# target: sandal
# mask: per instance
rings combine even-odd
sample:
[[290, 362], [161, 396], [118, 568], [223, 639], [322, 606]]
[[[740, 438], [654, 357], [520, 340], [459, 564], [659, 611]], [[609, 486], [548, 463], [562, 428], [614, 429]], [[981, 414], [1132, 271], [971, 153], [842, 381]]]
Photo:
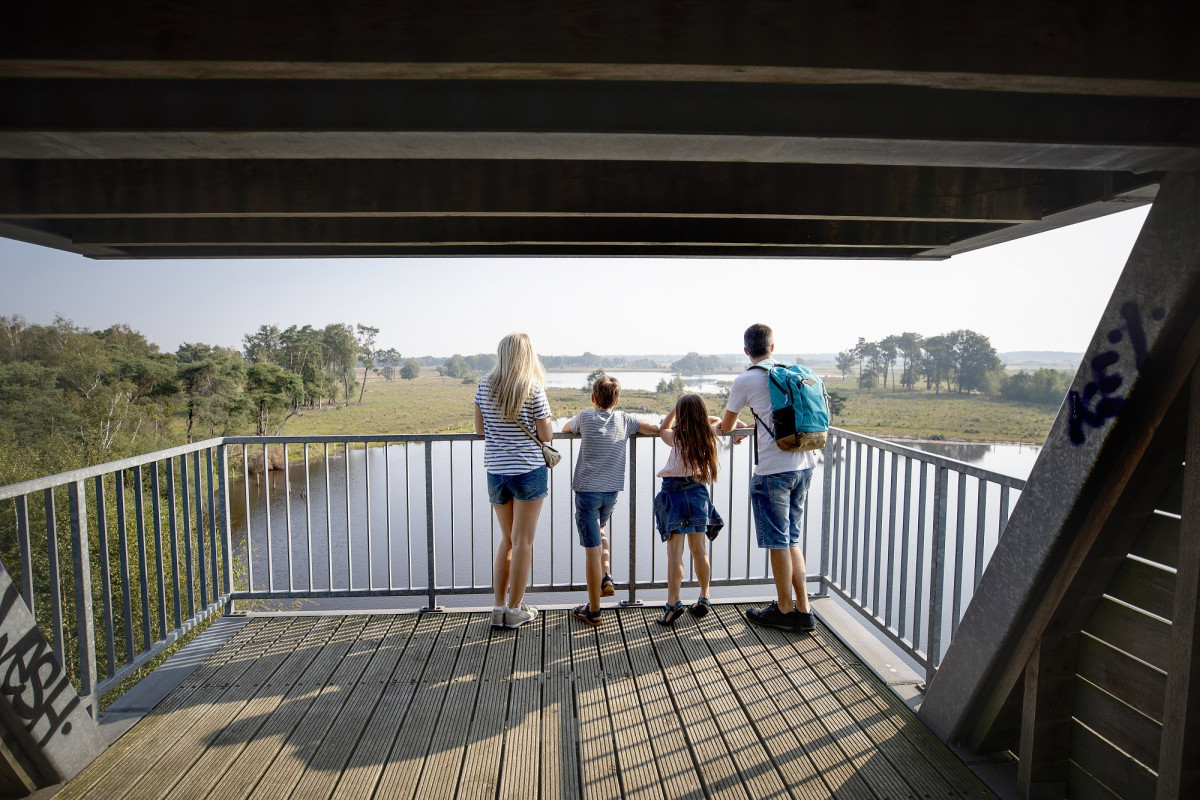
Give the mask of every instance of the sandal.
[[602, 622], [601, 615], [601, 610], [591, 611], [588, 603], [584, 603], [577, 606], [573, 609], [572, 614], [575, 618], [585, 623], [595, 627], [600, 626]]
[[668, 603], [664, 605], [664, 611], [662, 616], [655, 621], [662, 626], [671, 626], [684, 612], [686, 608], [682, 602], [678, 602], [673, 606]]
[[698, 619], [707, 615], [712, 609], [709, 599], [705, 597], [700, 597], [696, 602], [689, 607], [689, 612]]
[[615, 585], [611, 577], [606, 574], [602, 580], [600, 593], [602, 597], [610, 597], [615, 595]]

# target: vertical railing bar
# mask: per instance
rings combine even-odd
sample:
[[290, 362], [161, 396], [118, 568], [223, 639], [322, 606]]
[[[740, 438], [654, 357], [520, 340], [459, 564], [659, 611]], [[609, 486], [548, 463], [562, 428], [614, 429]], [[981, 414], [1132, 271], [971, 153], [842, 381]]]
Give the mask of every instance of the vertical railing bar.
[[55, 651], [64, 664], [68, 663], [66, 651], [61, 590], [61, 578], [59, 566], [55, 501], [52, 489], [45, 489], [44, 494], [44, 501], [46, 520], [47, 543], [54, 645]]
[[920, 650], [923, 641], [921, 622], [923, 618], [923, 600], [926, 595], [923, 591], [924, 579], [926, 518], [928, 471], [927, 464], [921, 460], [918, 464], [919, 472], [919, 487], [917, 524], [917, 536], [914, 585], [913, 642], [914, 650]]
[[[856, 442], [855, 476], [854, 489], [853, 540], [851, 544], [851, 561], [850, 594], [857, 604], [862, 605], [857, 590], [859, 571], [859, 556], [862, 548], [860, 540], [864, 538], [863, 529], [859, 521], [863, 519], [863, 501], [862, 468], [861, 459], [863, 446], [861, 442]], [[866, 470], [868, 485], [870, 478], [872, 452], [868, 446]], [[869, 484], [866, 488], [866, 501], [865, 516], [869, 520], [869, 511], [870, 495]]]
[[[140, 495], [140, 473], [135, 466], [135, 485], [138, 495], [135, 505], [136, 532], [139, 551], [139, 564], [140, 594], [142, 618], [143, 649], [147, 649], [151, 646], [152, 640], [151, 603], [149, 593], [149, 575], [147, 539], [145, 533], [144, 518], [141, 512]], [[118, 490], [123, 500], [125, 494], [124, 479], [123, 473], [119, 479]], [[121, 519], [120, 525], [124, 528], [124, 507], [119, 515]]]
[[280, 446], [282, 447], [285, 519], [285, 545], [288, 580], [287, 584], [289, 592], [294, 590], [293, 538], [291, 507], [290, 474], [290, 462], [289, 443], [285, 442]]
[[876, 516], [874, 542], [874, 563], [873, 567], [874, 575], [872, 583], [872, 613], [875, 617], [880, 618], [880, 586], [882, 575], [882, 544], [884, 527], [883, 512], [885, 465], [887, 453], [880, 449], [877, 469], [876, 508]]
[[986, 499], [988, 482], [982, 478], [978, 478], [978, 490], [976, 524], [976, 536], [974, 566], [974, 578], [972, 586], [972, 596], [978, 585], [983, 571], [985, 543], [986, 521]]
[[366, 517], [366, 551], [368, 566], [368, 579], [367, 586], [368, 590], [374, 589], [373, 574], [372, 533], [371, 497], [370, 492], [370, 445], [369, 441], [364, 440], [364, 497]]
[[94, 481], [96, 500], [97, 530], [97, 542], [99, 550], [99, 567], [101, 574], [101, 594], [105, 641], [105, 651], [107, 675], [113, 675], [117, 669], [110, 566], [109, 545], [103, 476], [96, 476]]
[[746, 487], [747, 493], [746, 516], [747, 541], [746, 552], [746, 563], [745, 576], [748, 581], [751, 577], [751, 555], [753, 548], [750, 537], [753, 530], [752, 513], [752, 493], [755, 474], [758, 438], [757, 440], [757, 426], [751, 435], [751, 465], [748, 470]]
[[[555, 487], [554, 470], [549, 469], [549, 513], [550, 529], [549, 533], [550, 543], [550, 571], [548, 582], [550, 586], [554, 586], [555, 572], [555, 561], [554, 557], [555, 539], [554, 533], [555, 513]], [[531, 562], [529, 580], [530, 585], [535, 585], [534, 576], [534, 566]], [[452, 555], [452, 584], [453, 582], [453, 553]], [[451, 509], [453, 514], [453, 502], [451, 502]], [[451, 443], [450, 450], [454, 449]]]
[[850, 564], [850, 544], [852, 523], [851, 504], [851, 499], [855, 490], [851, 484], [853, 477], [852, 467], [857, 468], [857, 458], [853, 441], [847, 441], [845, 447], [845, 461], [844, 478], [842, 492], [842, 521], [841, 532], [842, 554], [840, 567], [841, 575], [841, 586], [844, 591], [849, 588]]
[[931, 682], [940, 661], [942, 636], [941, 631], [944, 612], [945, 551], [947, 542], [948, 480], [948, 469], [938, 465], [935, 469], [934, 499], [935, 513], [931, 570], [928, 631], [929, 645], [926, 669], [926, 687]]
[[[449, 478], [449, 525], [450, 547], [450, 589], [457, 588], [456, 530], [455, 497], [456, 496], [454, 474], [454, 442], [447, 442], [448, 452]], [[553, 535], [550, 540], [553, 546]]]
[[345, 494], [346, 536], [347, 579], [347, 590], [353, 590], [352, 537], [350, 467], [350, 457], [349, 442], [344, 442], [343, 447], [344, 462]]
[[[231, 505], [229, 495], [229, 477], [227, 453], [227, 446], [223, 444], [217, 448], [218, 470], [220, 484], [222, 557], [224, 568], [224, 580], [223, 585], [226, 594], [231, 594], [233, 590], [231, 526]], [[232, 599], [227, 605], [227, 611], [231, 614], [234, 610]]]
[[204, 542], [204, 518], [200, 463], [200, 454], [198, 450], [193, 452], [193, 498], [195, 506], [196, 520], [196, 537], [197, 573], [200, 592], [200, 610], [208, 608], [207, 566]]
[[905, 639], [907, 624], [909, 559], [911, 519], [912, 491], [912, 457], [905, 457], [904, 488], [904, 517], [902, 525], [901, 546], [900, 589], [899, 596], [897, 632], [901, 640]]
[[890, 626], [893, 612], [893, 599], [896, 539], [896, 517], [898, 486], [898, 471], [900, 455], [892, 454], [889, 493], [889, 520], [887, 542], [887, 554], [885, 576], [886, 591], [884, 617], [886, 624]]
[[[394, 590], [394, 583], [392, 569], [393, 562], [392, 543], [392, 530], [391, 497], [392, 483], [390, 477], [390, 444], [384, 443], [384, 454], [385, 506], [386, 534], [386, 553], [388, 586], [389, 590]], [[474, 551], [474, 538], [472, 525], [472, 554]], [[472, 559], [472, 569], [474, 568]]]
[[19, 495], [15, 500], [15, 506], [22, 575], [22, 594], [31, 614], [36, 614], [36, 609], [34, 599], [34, 592], [32, 546], [30, 535], [27, 495]]
[[997, 536], [997, 543], [1002, 536], [1006, 527], [1009, 516], [1010, 491], [1009, 487], [1005, 485], [1000, 485], [1000, 501]]
[[332, 541], [331, 488], [330, 474], [329, 443], [325, 441], [323, 445], [325, 492], [327, 553], [328, 582], [327, 587], [328, 591], [333, 591], [333, 564]]
[[309, 442], [303, 444], [302, 454], [304, 469], [304, 477], [305, 487], [304, 494], [306, 541], [306, 555], [308, 580], [307, 585], [309, 591], [314, 591], [314, 575], [313, 564], [311, 498], [311, 483], [309, 449]]
[[266, 537], [267, 559], [266, 569], [268, 580], [268, 591], [274, 591], [274, 569], [271, 509], [270, 475], [270, 467], [268, 446], [265, 442], [262, 446], [263, 452], [263, 468], [262, 472], [263, 490], [264, 521]]
[[956, 512], [956, 545], [954, 571], [951, 626], [951, 636], [956, 633], [959, 620], [961, 616], [961, 604], [962, 596], [964, 548], [965, 544], [965, 516], [966, 474], [959, 472], [958, 477]]
[[[571, 510], [567, 511], [569, 520], [572, 515], [574, 498], [573, 493], [573, 470], [575, 462], [575, 457], [574, 453], [575, 439], [568, 439], [568, 461], [569, 491], [572, 501]], [[574, 548], [568, 549], [568, 581], [570, 585], [574, 585], [575, 563]], [[610, 524], [610, 548], [614, 541]], [[553, 568], [553, 551], [552, 549], [551, 562]], [[629, 447], [633, 446], [631, 438]]]
[[832, 516], [829, 567], [829, 579], [832, 584], [842, 586], [837, 577], [837, 573], [844, 560], [837, 556], [840, 528], [842, 521], [841, 507], [843, 474], [846, 458], [846, 441], [840, 437], [836, 437], [834, 447], [833, 481], [834, 485], [833, 494], [830, 499]]
[[728, 494], [727, 517], [730, 521], [730, 526], [726, 536], [727, 553], [726, 567], [727, 571], [727, 578], [732, 579], [732, 546], [733, 538], [732, 531], [735, 476], [735, 450], [732, 437], [728, 440], [730, 445], [729, 450], [730, 455], [728, 476], [727, 480], [728, 486]]
[[[75, 481], [68, 485], [68, 493], [75, 597], [76, 633], [79, 664], [80, 698], [94, 720], [99, 712], [96, 688], [99, 682], [93, 623], [93, 606], [89, 542], [87, 526], [86, 487], [85, 481]], [[67, 662], [64, 652], [63, 663]]]
[[409, 443], [405, 441], [404, 446], [405, 474], [405, 519], [406, 541], [406, 563], [408, 575], [407, 588], [412, 590], [413, 586], [412, 555], [412, 534], [411, 511], [411, 479]]
[[243, 488], [245, 508], [245, 531], [247, 574], [247, 592], [254, 593], [252, 535], [251, 512], [249, 486], [250, 473], [249, 468], [249, 445], [242, 445], [243, 463]]
[[189, 619], [194, 618], [196, 614], [194, 587], [193, 555], [192, 551], [187, 459], [186, 455], [179, 455], [180, 469], [180, 486], [182, 494], [181, 503], [183, 517], [182, 522], [182, 528], [187, 587], [187, 596]]
[[[165, 458], [168, 499], [167, 497], [170, 544], [175, 628], [180, 629], [183, 623], [182, 612], [182, 591], [180, 577], [178, 551], [177, 520], [176, 516], [174, 462], [172, 458]], [[157, 502], [158, 495], [157, 490], [155, 496]]]
[[[152, 494], [151, 507], [154, 515], [153, 532], [155, 544], [159, 618], [159, 630], [160, 638], [165, 638], [167, 634], [167, 598], [161, 518], [161, 506], [159, 495], [158, 462], [149, 463], [151, 470], [151, 490]], [[140, 466], [135, 466], [134, 473], [137, 490], [135, 507], [139, 520], [139, 528], [145, 531], [144, 512], [144, 485]]]
[[[120, 580], [122, 595], [122, 608], [125, 639], [126, 663], [134, 661], [138, 651], [134, 639], [132, 596], [133, 589], [129, 561], [127, 523], [124, 498], [123, 471], [119, 470], [115, 474], [117, 517], [118, 548]], [[148, 640], [145, 644], [149, 646]]]
[[[638, 602], [637, 597], [637, 531], [636, 526], [637, 504], [637, 453], [638, 447], [637, 436], [629, 437], [630, 466], [629, 470], [631, 489], [629, 493], [630, 499], [629, 541], [628, 562], [629, 567], [628, 590], [628, 603], [635, 606]], [[610, 546], [616, 542], [610, 530]], [[652, 457], [651, 468], [655, 464]]]
[[874, 457], [877, 449], [867, 444], [867, 458], [865, 472], [864, 503], [863, 523], [860, 538], [856, 541], [861, 549], [861, 596], [856, 595], [861, 608], [865, 609], [869, 598], [868, 581], [868, 575], [871, 568], [871, 538], [874, 480]]
[[209, 526], [209, 541], [211, 584], [212, 597], [214, 602], [220, 597], [219, 559], [217, 552], [218, 545], [217, 492], [215, 481], [214, 468], [213, 449], [209, 447], [205, 451], [206, 470], [208, 485]]
[[826, 594], [830, 580], [833, 514], [832, 508], [834, 459], [833, 454], [838, 446], [838, 439], [834, 436], [830, 436], [823, 451], [822, 480], [821, 548], [819, 572], [821, 580], [820, 591], [822, 595]]
[[427, 610], [432, 610], [436, 608], [436, 555], [433, 476], [432, 441], [426, 441], [424, 447], [426, 503], [427, 561], [428, 601]]

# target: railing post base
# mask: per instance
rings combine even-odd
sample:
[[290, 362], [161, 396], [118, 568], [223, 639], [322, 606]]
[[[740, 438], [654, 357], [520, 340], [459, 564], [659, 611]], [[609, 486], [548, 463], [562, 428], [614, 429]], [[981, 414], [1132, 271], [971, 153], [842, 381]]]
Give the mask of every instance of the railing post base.
[[635, 599], [628, 599], [620, 601], [619, 605], [622, 607], [641, 607], [644, 605], [642, 601]]
[[419, 614], [445, 612], [446, 608], [443, 606], [429, 606], [427, 607], [423, 607], [419, 609]]

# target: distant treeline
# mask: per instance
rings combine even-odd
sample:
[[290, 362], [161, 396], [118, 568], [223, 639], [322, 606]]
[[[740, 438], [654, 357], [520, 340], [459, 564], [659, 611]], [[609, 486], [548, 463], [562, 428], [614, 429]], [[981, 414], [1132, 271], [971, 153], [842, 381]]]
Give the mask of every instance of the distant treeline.
[[844, 379], [848, 373], [855, 373], [859, 388], [870, 390], [880, 387], [896, 389], [897, 382], [902, 389], [911, 390], [923, 382], [925, 390], [939, 393], [944, 382], [946, 390], [962, 393], [977, 392], [1027, 402], [1056, 405], [1062, 402], [1073, 378], [1073, 373], [1041, 368], [1031, 374], [1023, 371], [1009, 376], [988, 337], [970, 330], [964, 329], [928, 338], [912, 331], [890, 336], [877, 341], [869, 341], [860, 337], [854, 346], [837, 354], [836, 364]]

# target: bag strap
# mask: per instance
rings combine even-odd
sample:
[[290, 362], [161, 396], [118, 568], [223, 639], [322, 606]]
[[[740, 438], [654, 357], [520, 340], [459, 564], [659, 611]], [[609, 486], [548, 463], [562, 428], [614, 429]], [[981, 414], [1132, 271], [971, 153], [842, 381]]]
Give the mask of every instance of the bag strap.
[[512, 420], [520, 427], [522, 431], [540, 447], [544, 446], [546, 444], [539, 439], [524, 426], [518, 419]]

